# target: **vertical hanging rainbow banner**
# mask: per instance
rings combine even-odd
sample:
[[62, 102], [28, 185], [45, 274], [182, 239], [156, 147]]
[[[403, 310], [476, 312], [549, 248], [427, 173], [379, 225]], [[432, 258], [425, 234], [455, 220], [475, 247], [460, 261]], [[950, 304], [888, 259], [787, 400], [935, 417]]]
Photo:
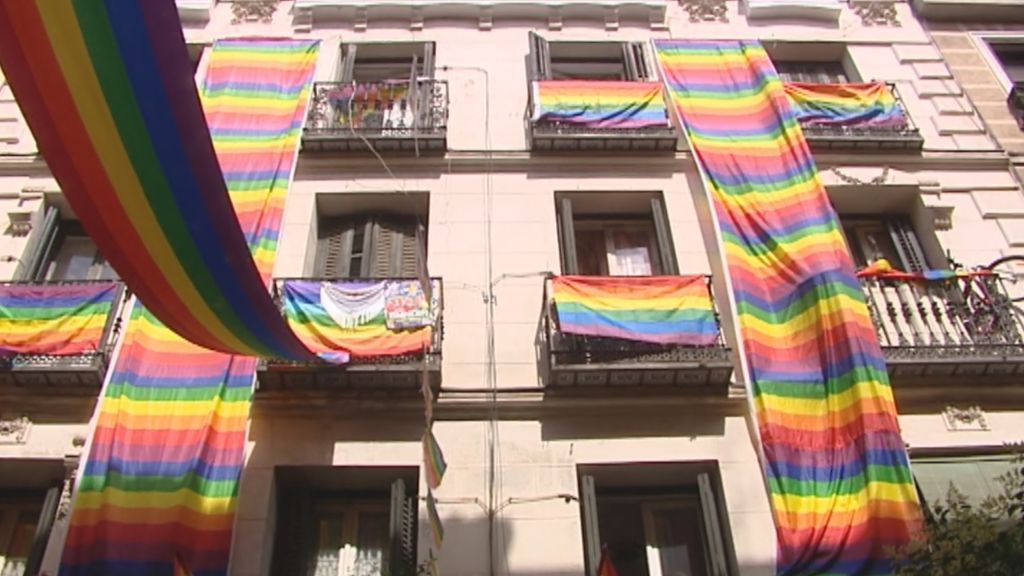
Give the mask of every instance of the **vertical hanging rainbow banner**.
[[655, 41], [657, 54], [674, 104], [685, 125], [694, 151], [704, 171], [706, 188], [716, 211], [736, 304], [750, 390], [756, 409], [779, 546], [777, 573], [791, 575], [864, 575], [892, 573], [887, 548], [906, 544], [920, 525], [921, 516], [884, 361], [847, 248], [785, 91], [764, 49], [756, 41]]
[[[176, 335], [141, 304], [135, 305], [120, 354], [103, 398], [90, 452], [81, 474], [60, 575], [170, 575], [181, 565], [194, 576], [226, 575], [256, 359], [227, 355], [200, 348]], [[234, 208], [263, 281], [268, 283], [276, 253], [281, 219], [306, 110], [318, 48], [317, 41], [231, 40], [214, 44], [202, 94], [206, 116]]]

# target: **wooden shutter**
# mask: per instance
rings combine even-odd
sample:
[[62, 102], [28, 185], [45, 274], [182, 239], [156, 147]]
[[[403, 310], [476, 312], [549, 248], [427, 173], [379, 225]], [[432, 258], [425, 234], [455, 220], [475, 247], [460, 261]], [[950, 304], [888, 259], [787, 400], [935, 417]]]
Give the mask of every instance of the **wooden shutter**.
[[42, 280], [45, 274], [47, 265], [52, 257], [57, 241], [60, 219], [58, 210], [52, 206], [48, 206], [45, 210], [41, 225], [35, 228], [30, 235], [22, 258], [18, 265], [15, 277], [19, 280]]
[[529, 34], [530, 50], [529, 57], [529, 73], [531, 81], [538, 80], [551, 80], [550, 51], [548, 41], [539, 35], [531, 31]]
[[575, 239], [574, 221], [573, 217], [572, 202], [570, 198], [564, 197], [559, 200], [558, 210], [559, 216], [558, 225], [561, 243], [561, 261], [563, 274], [578, 274], [578, 263]]
[[349, 276], [349, 266], [354, 228], [352, 222], [346, 219], [330, 218], [323, 218], [319, 224], [317, 253], [315, 269], [315, 275], [324, 278], [340, 278]]
[[435, 73], [435, 52], [436, 46], [434, 42], [425, 42], [423, 46], [422, 63], [422, 77], [427, 78], [433, 78]]
[[357, 44], [346, 44], [342, 46], [342, 59], [339, 77], [339, 81], [346, 83], [351, 83], [354, 79], [354, 70], [357, 48]]
[[384, 278], [392, 277], [415, 278], [417, 274], [419, 251], [417, 244], [417, 221], [392, 218], [380, 218], [375, 222], [370, 259], [369, 276]]
[[641, 42], [624, 42], [622, 45], [623, 58], [628, 80], [638, 82], [653, 79], [652, 68], [647, 58], [645, 43]]
[[585, 548], [587, 571], [587, 576], [596, 576], [601, 554], [601, 544], [595, 482], [592, 476], [586, 475], [582, 477], [581, 498], [582, 511], [583, 515]]
[[659, 252], [661, 268], [662, 274], [678, 274], [679, 272], [677, 263], [675, 257], [674, 245], [668, 223], [667, 214], [661, 197], [656, 196], [651, 198], [651, 209]]
[[391, 486], [390, 518], [389, 525], [389, 556], [383, 572], [386, 576], [413, 576], [416, 562], [416, 524], [417, 508], [415, 498], [407, 496], [405, 482], [401, 479], [396, 479]]
[[885, 221], [894, 245], [901, 259], [905, 270], [911, 272], [920, 272], [927, 268], [926, 262], [915, 232], [910, 222], [905, 218], [893, 218]]
[[33, 575], [38, 573], [52, 530], [60, 498], [62, 486], [57, 485], [48, 490], [42, 507], [26, 564], [25, 575]]
[[728, 576], [728, 565], [726, 559], [725, 547], [718, 516], [719, 510], [716, 497], [710, 481], [710, 476], [706, 473], [702, 473], [697, 476], [699, 491], [701, 512], [703, 519], [710, 576]]

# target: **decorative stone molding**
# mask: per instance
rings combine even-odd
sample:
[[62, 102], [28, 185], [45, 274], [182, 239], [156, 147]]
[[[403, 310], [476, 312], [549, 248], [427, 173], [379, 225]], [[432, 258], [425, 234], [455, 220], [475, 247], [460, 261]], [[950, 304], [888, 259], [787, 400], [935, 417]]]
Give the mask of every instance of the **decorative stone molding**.
[[57, 508], [56, 517], [58, 521], [64, 521], [70, 516], [71, 508], [72, 495], [80, 460], [80, 454], [69, 454], [64, 457], [65, 476]]
[[27, 442], [28, 437], [31, 427], [31, 420], [25, 416], [12, 419], [0, 419], [0, 445], [7, 444], [23, 444]]
[[942, 415], [948, 430], [953, 431], [987, 431], [990, 429], [985, 419], [983, 411], [978, 406], [974, 406], [963, 409], [957, 408], [953, 406], [947, 406]]
[[690, 23], [707, 22], [728, 22], [727, 11], [727, 5], [725, 0], [679, 0], [683, 9], [689, 16]]
[[823, 21], [834, 23], [838, 21], [843, 8], [840, 0], [746, 0], [747, 19], [786, 19]]
[[261, 23], [270, 23], [278, 6], [278, 0], [235, 0], [232, 5], [233, 24], [258, 22]]
[[15, 211], [8, 214], [9, 218], [11, 235], [17, 237], [22, 237], [28, 235], [32, 229], [32, 212], [25, 212]]
[[952, 214], [955, 207], [948, 205], [934, 205], [929, 207], [933, 220], [933, 224], [936, 231], [949, 231], [952, 227]]
[[897, 13], [895, 0], [850, 0], [850, 5], [854, 13], [861, 18], [862, 23], [866, 26], [892, 26], [897, 27], [901, 26]]

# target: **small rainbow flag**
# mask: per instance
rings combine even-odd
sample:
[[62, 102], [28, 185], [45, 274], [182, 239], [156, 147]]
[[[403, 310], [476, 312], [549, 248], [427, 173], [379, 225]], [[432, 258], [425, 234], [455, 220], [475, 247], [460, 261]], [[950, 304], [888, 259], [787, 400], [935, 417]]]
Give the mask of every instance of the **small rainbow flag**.
[[0, 355], [31, 354], [63, 356], [99, 352], [112, 308], [121, 291], [120, 282], [91, 282], [85, 283], [50, 285], [42, 284], [0, 284]]
[[714, 344], [718, 340], [719, 329], [706, 276], [597, 277], [593, 276], [560, 276], [553, 279], [554, 298], [560, 329], [566, 333], [593, 336], [608, 337], [652, 343], [706, 346]]
[[[430, 347], [432, 340], [432, 326], [401, 330], [387, 328], [386, 295], [389, 281], [340, 281], [290, 280], [283, 283], [283, 299], [285, 315], [290, 326], [305, 346], [325, 360], [341, 363], [352, 357], [393, 356], [420, 352]], [[432, 293], [439, 293], [439, 287], [435, 286]]]
[[632, 129], [669, 126], [668, 112], [661, 84], [653, 82], [598, 81], [535, 81], [533, 85], [533, 121], [568, 124], [592, 128]]
[[426, 470], [427, 484], [432, 490], [437, 489], [440, 485], [447, 468], [447, 464], [442, 451], [433, 434], [432, 429], [429, 425], [422, 439], [424, 461]]
[[431, 528], [433, 544], [436, 549], [440, 550], [443, 544], [444, 536], [444, 528], [437, 510], [436, 501], [431, 490], [427, 490], [426, 505], [428, 516], [428, 520]]
[[907, 127], [907, 117], [887, 84], [882, 82], [855, 84], [827, 84], [793, 83], [785, 84], [784, 89], [790, 100], [794, 114], [802, 126], [882, 127], [898, 129]]

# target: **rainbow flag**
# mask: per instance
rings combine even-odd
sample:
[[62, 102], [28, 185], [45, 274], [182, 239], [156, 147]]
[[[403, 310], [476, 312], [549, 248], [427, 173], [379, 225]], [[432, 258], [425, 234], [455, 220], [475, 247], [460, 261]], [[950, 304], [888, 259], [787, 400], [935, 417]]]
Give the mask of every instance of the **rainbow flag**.
[[[102, 399], [91, 448], [81, 473], [60, 575], [137, 576], [172, 573], [176, 564], [186, 564], [194, 576], [220, 576], [226, 574], [256, 361], [253, 357], [231, 356], [203, 349], [181, 338], [142, 305], [136, 302], [119, 356]], [[260, 265], [260, 282], [269, 282], [285, 198], [289, 185], [318, 51], [317, 41], [225, 40], [214, 44], [203, 92], [210, 127], [238, 219], [252, 248], [252, 259]]]
[[[389, 329], [387, 319], [387, 296], [389, 284], [397, 281], [343, 281], [287, 280], [282, 285], [283, 307], [288, 323], [306, 347], [325, 360], [338, 363], [347, 361], [351, 357], [360, 358], [421, 353], [430, 347], [432, 342], [432, 326], [407, 329]], [[436, 281], [432, 291], [435, 296], [441, 291]]]
[[565, 333], [615, 338], [660, 344], [673, 344], [695, 346], [710, 346], [718, 340], [719, 328], [706, 276], [601, 277], [591, 276], [561, 276], [553, 279], [554, 299], [560, 330]]
[[[240, 112], [237, 104], [260, 91], [257, 85], [236, 93], [239, 100], [210, 101], [206, 119], [192, 78], [193, 74], [174, 0], [70, 0], [0, 2], [0, 63], [51, 172], [88, 233], [130, 289], [159, 318], [181, 336], [204, 347], [224, 352], [301, 359], [311, 358], [282, 319], [261, 278], [258, 250], [254, 261], [225, 183], [237, 179], [233, 162], [266, 162], [274, 160], [259, 150], [245, 149], [252, 138], [261, 139], [267, 135], [247, 127], [248, 110]], [[232, 162], [219, 164], [209, 130], [220, 121], [221, 147], [230, 140]], [[261, 113], [291, 123], [292, 106], [265, 99]], [[292, 81], [277, 99], [301, 97], [302, 84], [291, 70]], [[273, 176], [270, 171], [257, 181], [265, 182]]]
[[907, 118], [889, 86], [882, 82], [857, 84], [825, 84], [793, 83], [785, 84], [784, 89], [798, 122], [803, 126], [840, 126], [858, 128], [881, 128], [902, 129], [907, 127]]
[[432, 427], [428, 426], [422, 440], [427, 485], [432, 490], [437, 489], [440, 485], [447, 468], [447, 464], [442, 451], [432, 431]]
[[667, 108], [661, 84], [653, 82], [599, 81], [535, 81], [532, 86], [533, 94], [533, 122], [541, 122], [576, 125], [590, 128], [609, 129], [666, 128], [670, 126]]
[[756, 407], [763, 457], [778, 534], [778, 574], [872, 575], [892, 573], [887, 548], [906, 544], [921, 527], [921, 514], [882, 353], [843, 236], [783, 87], [766, 52], [758, 42], [658, 40], [654, 43], [673, 102], [687, 128], [692, 147], [704, 171], [707, 191], [717, 212], [749, 373], [745, 375]]
[[103, 345], [102, 340], [108, 326], [111, 312], [121, 293], [121, 284], [116, 282], [89, 282], [69, 284], [0, 284], [0, 356], [19, 355], [44, 355], [65, 356], [99, 352]]

